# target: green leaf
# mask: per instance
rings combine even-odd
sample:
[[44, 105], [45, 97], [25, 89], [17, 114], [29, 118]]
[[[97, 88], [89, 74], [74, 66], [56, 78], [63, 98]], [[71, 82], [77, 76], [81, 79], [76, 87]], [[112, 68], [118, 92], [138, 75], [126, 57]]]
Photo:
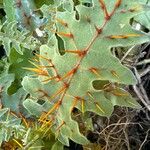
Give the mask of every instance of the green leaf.
[[24, 134], [25, 132], [25, 130], [23, 126], [19, 124], [21, 124], [21, 119], [17, 117], [16, 116], [16, 115], [11, 114], [9, 109], [7, 108], [3, 108], [5, 109], [1, 109], [0, 112], [0, 147], [3, 141], [9, 141], [11, 137], [18, 138]]
[[5, 13], [6, 11], [7, 21], [10, 22], [15, 21], [16, 17], [15, 19], [15, 10], [14, 12], [15, 9], [14, 4], [12, 0], [4, 0], [4, 2], [3, 2]]
[[19, 54], [23, 55], [23, 53], [24, 49], [28, 49], [31, 50], [36, 49], [36, 48], [39, 44], [39, 43], [34, 37], [30, 35], [28, 31], [24, 31], [20, 32], [17, 28], [16, 22], [14, 20], [13, 22], [12, 22], [7, 23], [6, 21], [4, 25], [3, 23], [3, 27], [0, 32], [0, 40], [4, 46], [5, 52], [6, 50], [6, 55], [9, 56], [11, 52], [11, 49], [14, 48]]
[[[37, 67], [31, 70], [37, 69], [40, 73], [37, 78], [25, 77], [23, 80], [22, 84], [25, 90], [30, 93], [31, 99], [38, 103], [38, 100], [42, 100], [43, 104], [44, 112], [40, 118], [41, 122], [45, 122], [45, 120], [49, 120], [52, 124], [52, 130], [59, 141], [65, 145], [68, 145], [69, 138], [77, 143], [84, 145], [88, 143], [87, 139], [80, 132], [77, 122], [72, 119], [71, 114], [74, 107], [78, 108], [83, 113], [90, 111], [100, 115], [108, 117], [112, 114], [114, 105], [127, 106], [135, 108], [139, 108], [139, 106], [126, 92], [121, 93], [115, 90], [121, 89], [122, 84], [129, 85], [133, 85], [137, 83], [133, 73], [126, 67], [122, 65], [118, 58], [114, 57], [111, 51], [112, 48], [121, 46], [125, 47], [146, 42], [150, 40], [147, 34], [133, 29], [129, 23], [132, 18], [143, 11], [143, 6], [137, 2], [128, 0], [123, 0], [119, 1], [113, 0], [104, 0], [106, 1], [93, 0], [91, 5], [83, 3], [76, 6], [75, 9], [68, 9], [58, 12], [55, 18], [55, 25], [50, 39], [52, 46], [44, 45], [40, 46], [40, 55], [38, 55], [40, 62]], [[64, 46], [63, 50], [61, 50], [57, 36], [58, 36], [63, 40]], [[32, 108], [26, 106], [27, 110]], [[70, 3], [72, 8], [73, 4]]]
[[26, 49], [25, 48], [24, 53], [25, 54], [21, 55], [18, 53], [17, 53], [15, 49], [11, 49], [11, 52], [9, 57], [8, 68], [7, 70], [9, 74], [15, 74], [15, 79], [10, 88], [12, 89], [10, 90], [9, 88], [9, 93], [13, 93], [16, 92], [17, 89], [21, 87], [21, 81], [24, 76], [28, 74], [29, 74], [31, 73], [23, 68], [24, 67], [31, 67], [31, 63], [28, 61], [34, 57], [31, 51]]
[[0, 112], [0, 118], [7, 112], [10, 110], [7, 108], [3, 108], [5, 109], [1, 109]]
[[54, 0], [34, 0], [35, 4], [37, 8], [40, 8], [44, 5], [49, 5], [54, 4]]
[[138, 15], [135, 19], [135, 20], [148, 29], [150, 29], [150, 11], [144, 13], [140, 15]]
[[53, 145], [51, 150], [64, 150], [64, 145], [63, 145], [58, 141]]
[[18, 113], [22, 110], [20, 110], [21, 108], [21, 104], [22, 102], [25, 98], [27, 94], [27, 92], [21, 88], [16, 91], [17, 92], [11, 95], [8, 94], [8, 89], [14, 80], [14, 75], [12, 74], [8, 74], [6, 75], [1, 77], [0, 80], [0, 86], [2, 90], [1, 95], [1, 102], [3, 107], [10, 108], [10, 110], [16, 113]]
[[115, 106], [116, 105], [121, 106], [134, 108], [139, 109], [141, 108], [141, 106], [128, 92], [128, 95], [124, 96], [120, 96], [110, 95], [110, 99], [113, 105]]
[[30, 99], [26, 99], [23, 103], [23, 107], [24, 105], [25, 109], [26, 107], [30, 114], [31, 114], [38, 117], [42, 114], [42, 111], [44, 111], [43, 107], [41, 107], [43, 106], [34, 101]]

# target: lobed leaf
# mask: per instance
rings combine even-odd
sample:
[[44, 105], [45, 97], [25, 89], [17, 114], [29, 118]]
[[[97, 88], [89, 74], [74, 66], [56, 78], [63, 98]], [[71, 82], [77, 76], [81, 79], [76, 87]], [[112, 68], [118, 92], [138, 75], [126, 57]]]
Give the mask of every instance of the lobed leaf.
[[[127, 85], [136, 84], [136, 80], [132, 72], [127, 67], [123, 66], [119, 60], [111, 54], [111, 50], [113, 47], [124, 46], [129, 46], [142, 43], [150, 40], [146, 33], [133, 29], [129, 23], [132, 18], [142, 12], [142, 6], [133, 0], [111, 0], [113, 1], [105, 0], [95, 0], [91, 1], [87, 0], [75, 6], [75, 10], [58, 12], [55, 19], [56, 29], [50, 39], [53, 44], [52, 46], [42, 45], [40, 48], [40, 55], [36, 55], [40, 59], [40, 63], [34, 68], [28, 68], [28, 70], [38, 73], [38, 78], [24, 77], [22, 84], [25, 90], [30, 93], [32, 99], [28, 100], [24, 102], [26, 108], [30, 113], [32, 106], [29, 107], [29, 102], [33, 101], [39, 104], [38, 100], [42, 99], [45, 103], [41, 105], [45, 110], [40, 117], [39, 120], [44, 125], [49, 125], [59, 141], [65, 145], [69, 144], [68, 138], [76, 142], [82, 144], [87, 144], [87, 140], [85, 138], [79, 131], [77, 123], [71, 118], [72, 110], [76, 107], [83, 113], [87, 111], [93, 112], [103, 116], [109, 117], [113, 111], [113, 105], [125, 106], [135, 108], [140, 108], [139, 104], [131, 97], [129, 93], [121, 89], [121, 85], [123, 84]], [[58, 45], [58, 40], [57, 35], [61, 38], [64, 44], [64, 49], [62, 50]]]

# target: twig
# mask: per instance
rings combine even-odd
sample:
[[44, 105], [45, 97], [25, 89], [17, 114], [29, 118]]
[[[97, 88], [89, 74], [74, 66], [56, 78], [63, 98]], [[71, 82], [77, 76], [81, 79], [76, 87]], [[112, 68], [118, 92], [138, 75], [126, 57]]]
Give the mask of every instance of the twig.
[[137, 85], [134, 85], [133, 88], [135, 92], [139, 98], [148, 110], [150, 111], [150, 102], [146, 92], [141, 82], [141, 78], [136, 68], [134, 66], [133, 70], [134, 68], [135, 77], [137, 78], [139, 87], [138, 89]]
[[140, 146], [139, 150], [142, 150], [142, 148], [147, 141], [147, 139], [149, 134], [150, 128], [147, 132], [147, 133], [144, 140]]
[[125, 130], [123, 130], [126, 140], [125, 141], [127, 144], [127, 149], [130, 150], [131, 150], [129, 140], [128, 135]]
[[136, 94], [146, 108], [150, 111], [150, 105], [147, 104], [141, 95], [139, 89], [138, 90], [137, 86], [133, 86], [133, 88]]
[[114, 123], [109, 125], [105, 128], [99, 133], [98, 132], [99, 135], [103, 133], [104, 131], [112, 126], [118, 126], [125, 125], [129, 125], [134, 124], [132, 125], [138, 124], [142, 129], [142, 126], [138, 123], [134, 123], [130, 122], [128, 123], [121, 123], [117, 124], [119, 123]]
[[140, 65], [144, 65], [150, 63], [150, 59], [144, 59], [144, 60], [137, 63], [136, 65], [139, 66]]
[[128, 55], [135, 47], [135, 45], [131, 47], [125, 54], [120, 61], [122, 62]]
[[[135, 60], [135, 62], [134, 62], [134, 66], [136, 66], [140, 58], [143, 57], [143, 56], [145, 53], [144, 54], [141, 52], [144, 50], [150, 45], [150, 43], [145, 44], [143, 47], [142, 46], [140, 51], [140, 55], [138, 56], [137, 59]], [[141, 53], [142, 53], [142, 54]], [[142, 55], [142, 56], [141, 56]]]
[[150, 73], [150, 66], [148, 67], [143, 71], [140, 73], [140, 77], [142, 77], [149, 73]]
[[[127, 126], [126, 124], [123, 130], [125, 137], [126, 140], [125, 141], [127, 144], [127, 149], [130, 150], [131, 150], [129, 141], [128, 134], [126, 132]], [[129, 122], [128, 118], [127, 117], [127, 122]]]

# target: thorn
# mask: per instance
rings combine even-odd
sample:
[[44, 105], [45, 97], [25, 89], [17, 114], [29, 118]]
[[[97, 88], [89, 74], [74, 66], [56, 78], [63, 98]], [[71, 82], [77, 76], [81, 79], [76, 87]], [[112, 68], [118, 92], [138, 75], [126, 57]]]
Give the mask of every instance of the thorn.
[[53, 65], [49, 66], [47, 66], [39, 65], [40, 68], [53, 68], [54, 66]]
[[40, 67], [31, 61], [29, 59], [29, 63], [33, 65], [37, 68], [41, 68]]
[[62, 126], [66, 124], [63, 120], [61, 124], [56, 130], [57, 131], [59, 131]]
[[126, 92], [122, 92], [115, 90], [114, 90], [110, 92], [112, 93], [112, 94], [116, 96], [128, 96], [130, 95]]
[[67, 73], [61, 78], [58, 80], [61, 81], [70, 76], [76, 73], [78, 67], [77, 67], [73, 69]]
[[84, 112], [84, 102], [85, 100], [80, 97], [76, 96], [75, 98], [76, 100], [80, 100], [81, 102], [81, 110], [83, 114]]
[[99, 69], [93, 67], [92, 66], [89, 70], [96, 75], [100, 77], [100, 74], [98, 73]]
[[55, 73], [56, 74], [59, 79], [60, 77], [57, 70], [52, 62], [52, 60], [45, 57], [41, 55], [37, 54], [35, 54], [36, 56], [45, 60], [48, 61], [48, 62], [53, 69], [54, 69]]
[[88, 90], [87, 95], [93, 99], [95, 98], [93, 96]]
[[52, 99], [59, 95], [60, 94], [65, 90], [68, 88], [66, 84], [65, 86], [60, 89], [54, 94], [49, 98]]
[[51, 113], [57, 109], [59, 109], [57, 108], [61, 105], [62, 101], [59, 100], [56, 104], [55, 102], [55, 104], [48, 112], [47, 114], [46, 112], [46, 115], [42, 117], [41, 117], [40, 121], [43, 120], [44, 121]]
[[76, 97], [75, 98], [70, 112], [72, 112], [75, 106], [76, 106], [79, 99]]
[[96, 107], [104, 114], [105, 114], [104, 110], [102, 109], [98, 103], [99, 102], [95, 102]]
[[99, 28], [95, 25], [94, 25], [96, 30], [98, 34], [101, 34], [102, 32], [102, 28]]
[[34, 68], [30, 68], [24, 67], [22, 68], [36, 73], [37, 73], [37, 75], [45, 76], [49, 76], [48, 72], [45, 70]]
[[103, 10], [104, 10], [106, 6], [105, 5], [104, 1], [103, 0], [99, 0], [100, 5]]
[[122, 0], [117, 0], [116, 4], [115, 2], [115, 7], [118, 8], [121, 4]]
[[43, 111], [39, 119], [37, 120], [40, 122], [45, 122], [43, 120], [45, 119], [43, 119], [46, 114], [47, 113]]
[[23, 149], [23, 145], [15, 139], [13, 139], [14, 142], [22, 149]]
[[66, 27], [68, 27], [68, 24], [61, 19], [57, 18], [56, 17], [57, 22]]
[[18, 115], [16, 113], [9, 110], [8, 115], [10, 115], [10, 114], [18, 118]]
[[53, 76], [55, 77], [51, 77], [42, 81], [42, 82], [46, 82], [50, 81], [54, 79], [59, 79], [58, 76]]
[[79, 56], [83, 56], [87, 54], [87, 51], [85, 49], [84, 51], [78, 50], [65, 50], [65, 52], [70, 53], [78, 54]]
[[[94, 102], [96, 106], [101, 112], [105, 113], [102, 108], [101, 108], [97, 102], [95, 102]], [[88, 91], [87, 94], [95, 101], [95, 99], [92, 94]]]
[[103, 11], [104, 11], [105, 19], [108, 20], [109, 20], [111, 16], [110, 16], [108, 12], [105, 4], [103, 0], [99, 0], [100, 5]]
[[69, 38], [73, 38], [73, 34], [71, 33], [58, 32], [56, 32], [58, 35], [63, 36]]
[[54, 33], [55, 33], [61, 36], [63, 36], [69, 38], [73, 38], [73, 34], [71, 33], [59, 32], [52, 30], [50, 31]]
[[106, 84], [103, 86], [103, 90], [110, 90], [111, 86], [111, 83], [107, 83], [109, 84]]
[[39, 63], [39, 60], [35, 58], [33, 58], [30, 60], [34, 60], [34, 61]]
[[82, 99], [81, 102], [81, 108], [83, 114], [84, 112], [84, 101], [86, 100]]
[[41, 55], [37, 54], [35, 54], [36, 56], [45, 60], [49, 62], [51, 62], [51, 59], [49, 59]]
[[111, 74], [119, 79], [119, 76], [116, 71], [112, 70], [111, 71], [110, 70]]
[[55, 118], [54, 119], [53, 115], [51, 119], [47, 121], [46, 119], [44, 120], [39, 120], [39, 122], [42, 122], [42, 126], [41, 126], [40, 130], [43, 130], [41, 129], [47, 126], [49, 126], [50, 127]]
[[29, 128], [29, 126], [27, 122], [25, 117], [20, 113], [19, 115], [22, 119], [23, 123], [25, 124], [26, 128]]
[[69, 84], [65, 82], [63, 82], [66, 89], [69, 87]]
[[138, 37], [143, 35], [137, 34], [128, 34], [126, 35], [115, 35], [107, 36], [107, 38], [114, 39], [125, 39], [129, 37]]

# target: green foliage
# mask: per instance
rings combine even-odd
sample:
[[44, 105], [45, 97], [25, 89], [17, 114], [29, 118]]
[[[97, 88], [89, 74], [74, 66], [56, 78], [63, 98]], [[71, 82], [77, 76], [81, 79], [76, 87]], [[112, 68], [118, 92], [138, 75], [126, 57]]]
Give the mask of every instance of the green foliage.
[[[33, 0], [19, 1], [15, 0], [13, 1], [7, 0], [3, 2], [6, 13], [6, 21], [0, 25], [0, 40], [6, 52], [6, 57], [1, 60], [0, 67], [0, 96], [3, 109], [0, 110], [0, 143], [15, 138], [21, 140], [20, 147], [23, 149], [46, 149], [59, 150], [64, 149], [64, 145], [69, 146], [69, 139], [82, 145], [90, 143], [86, 138], [86, 130], [92, 130], [91, 119], [89, 116], [90, 112], [105, 117], [110, 117], [114, 109], [114, 106], [129, 107], [138, 109], [141, 107], [133, 97], [128, 92], [124, 90], [124, 85], [132, 85], [136, 84], [136, 80], [131, 70], [121, 64], [118, 58], [113, 55], [111, 51], [114, 47], [125, 47], [143, 43], [149, 41], [149, 35], [143, 32], [133, 29], [129, 22], [134, 18], [148, 27], [148, 23], [143, 20], [142, 15], [150, 12], [144, 10], [145, 6], [137, 2], [142, 1], [126, 0], [70, 0], [40, 1]], [[38, 39], [38, 35], [33, 34], [36, 28], [41, 28], [46, 36], [40, 37], [44, 43], [42, 46]], [[81, 121], [86, 127], [83, 131], [79, 123]], [[76, 117], [74, 110], [75, 109], [80, 117], [80, 119]], [[12, 114], [12, 112], [20, 116], [20, 118]], [[31, 53], [36, 50], [35, 56]], [[16, 135], [13, 137], [13, 131]], [[31, 76], [31, 71], [34, 72]], [[43, 18], [40, 19], [41, 14]], [[28, 31], [24, 30], [25, 27]]]
[[[12, 87], [13, 85], [12, 90], [13, 88], [14, 92], [12, 91], [11, 93], [14, 93], [17, 89], [21, 87], [21, 81], [24, 76], [31, 73], [27, 72], [24, 68], [23, 70], [23, 67], [27, 67], [28, 65], [28, 67], [32, 65], [29, 60], [33, 59], [34, 57], [32, 53], [33, 52], [27, 49], [26, 48], [23, 55], [22, 55], [18, 53], [17, 53], [15, 49], [11, 49], [11, 52], [9, 57], [8, 60], [7, 64], [8, 64], [7, 68], [5, 72], [7, 72], [9, 74], [14, 74], [15, 76], [15, 77]], [[9, 87], [9, 91], [10, 93], [10, 88]]]
[[140, 1], [144, 4], [146, 4], [145, 7], [145, 9], [148, 9], [148, 11], [146, 11], [139, 15], [135, 17], [135, 21], [139, 22], [139, 23], [148, 29], [150, 29], [150, 10], [149, 12], [150, 5], [150, 1]]
[[53, 5], [54, 4], [54, 0], [34, 0], [35, 4], [37, 8], [40, 8], [44, 5]]
[[[39, 131], [39, 128], [33, 127], [32, 128], [26, 127], [21, 123], [22, 119], [23, 118], [19, 118], [11, 112], [8, 108], [5, 108], [0, 110], [0, 146], [4, 141], [12, 144], [10, 141], [18, 142], [17, 144], [16, 142], [18, 148], [25, 149], [34, 149], [32, 148], [39, 150], [44, 147], [45, 148], [54, 150], [61, 149], [59, 150], [63, 149], [63, 145], [59, 142], [55, 140], [55, 137], [51, 134], [48, 140], [45, 134], [45, 131]], [[11, 145], [12, 149], [14, 147]], [[17, 141], [18, 140], [20, 141]]]
[[2, 142], [5, 141], [9, 141], [10, 138], [13, 137], [17, 139], [18, 138], [20, 138], [20, 135], [21, 137], [24, 132], [25, 134], [25, 129], [21, 124], [20, 126], [21, 120], [21, 119], [17, 117], [16, 116], [11, 114], [9, 109], [7, 108], [3, 108], [5, 109], [1, 109], [0, 112], [0, 146]]
[[5, 23], [1, 29], [0, 32], [0, 40], [4, 46], [4, 48], [8, 57], [10, 54], [11, 49], [13, 48], [19, 53], [22, 55], [24, 50], [27, 49], [33, 50], [36, 49], [36, 48], [39, 43], [34, 37], [30, 36], [30, 33], [27, 31], [20, 31], [17, 29], [16, 22], [12, 22], [8, 23]]
[[[93, 112], [100, 115], [109, 117], [113, 111], [113, 107], [116, 105], [136, 108], [140, 108], [139, 104], [134, 100], [128, 92], [121, 89], [121, 84], [131, 85], [132, 84], [137, 84], [135, 78], [131, 71], [121, 64], [119, 60], [112, 55], [111, 48], [121, 46], [128, 46], [145, 42], [149, 40], [148, 36], [144, 32], [133, 30], [129, 23], [131, 18], [138, 14], [142, 11], [142, 6], [136, 2], [132, 1], [111, 1], [106, 0], [104, 4], [103, 1], [94, 0], [92, 1], [85, 1], [76, 6], [76, 11], [73, 9], [60, 12], [57, 12], [56, 17], [56, 29], [55, 33], [63, 40], [65, 49], [63, 54], [61, 49], [58, 48], [58, 39], [54, 34], [50, 39], [54, 45], [48, 46], [43, 44], [40, 48], [40, 55], [38, 55], [40, 61], [39, 66], [45, 66], [45, 68], [36, 67], [40, 73], [38, 78], [24, 77], [22, 84], [25, 90], [30, 93], [30, 94], [33, 99], [27, 99], [24, 103], [25, 108], [33, 115], [38, 116], [41, 114], [40, 120], [46, 124], [45, 120], [49, 120], [52, 124], [52, 130], [59, 141], [65, 145], [69, 144], [68, 139], [71, 139], [77, 143], [83, 144], [87, 144], [87, 140], [79, 132], [78, 124], [71, 118], [72, 110], [75, 106], [83, 113], [87, 111]], [[37, 102], [41, 98], [44, 102], [42, 105]], [[43, 117], [42, 112], [47, 112]], [[35, 71], [32, 67], [28, 69]], [[78, 18], [76, 17], [78, 11]]]
[[14, 0], [16, 7], [15, 11], [16, 15], [16, 19], [20, 26], [20, 28], [24, 29], [25, 28], [29, 30], [35, 30], [35, 29], [40, 27], [44, 24], [46, 20], [42, 19], [40, 19], [41, 15], [39, 11], [38, 13], [38, 10], [35, 5], [34, 0], [20, 0], [19, 4], [17, 0]]
[[[22, 112], [23, 110], [22, 106], [21, 108], [21, 103], [25, 98], [27, 94], [26, 90], [25, 92], [23, 88], [18, 89], [15, 93], [11, 95], [8, 93], [8, 89], [11, 85], [14, 80], [14, 75], [12, 74], [8, 74], [0, 78], [0, 84], [1, 92], [0, 94], [2, 106], [5, 108], [9, 108], [12, 111], [16, 113]], [[12, 90], [14, 90], [13, 88]]]
[[15, 7], [13, 7], [14, 5], [13, 6], [13, 1], [11, 0], [4, 0], [3, 4], [4, 6], [5, 11], [7, 15], [6, 15], [8, 22], [12, 22], [15, 21]]

